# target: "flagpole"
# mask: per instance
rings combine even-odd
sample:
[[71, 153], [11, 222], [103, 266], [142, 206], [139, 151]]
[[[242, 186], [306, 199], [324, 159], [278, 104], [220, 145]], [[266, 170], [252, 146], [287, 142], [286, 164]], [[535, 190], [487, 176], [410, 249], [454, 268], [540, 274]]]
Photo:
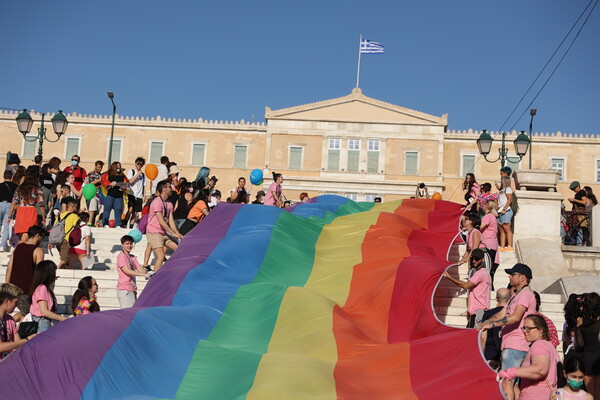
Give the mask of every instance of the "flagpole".
[[358, 60], [357, 75], [356, 84], [356, 88], [360, 87], [359, 86], [360, 69], [361, 55], [361, 48], [362, 38], [362, 34], [360, 34], [359, 43]]

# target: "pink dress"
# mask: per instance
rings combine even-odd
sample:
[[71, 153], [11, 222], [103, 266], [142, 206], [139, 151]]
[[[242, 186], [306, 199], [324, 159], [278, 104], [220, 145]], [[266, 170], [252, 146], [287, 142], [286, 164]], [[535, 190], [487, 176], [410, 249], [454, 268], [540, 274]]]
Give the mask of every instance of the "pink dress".
[[278, 198], [281, 198], [281, 185], [280, 185], [275, 182], [273, 182], [268, 188], [264, 203], [266, 205], [276, 206], [275, 197], [273, 196], [273, 192], [275, 192]]

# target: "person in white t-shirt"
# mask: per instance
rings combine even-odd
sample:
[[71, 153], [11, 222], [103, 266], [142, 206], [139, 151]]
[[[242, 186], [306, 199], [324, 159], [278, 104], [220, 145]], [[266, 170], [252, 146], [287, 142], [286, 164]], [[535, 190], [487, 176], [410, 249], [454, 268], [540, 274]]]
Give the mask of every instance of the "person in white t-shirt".
[[511, 206], [513, 195], [513, 191], [511, 187], [511, 178], [502, 176], [500, 185], [497, 182], [496, 186], [499, 191], [498, 196], [498, 224], [500, 227], [499, 231], [500, 235], [499, 240], [499, 251], [513, 251], [513, 235], [511, 226], [513, 214], [513, 209], [512, 211]]
[[158, 172], [157, 176], [152, 183], [151, 193], [152, 191], [152, 193], [156, 192], [156, 190], [158, 183], [162, 181], [167, 179], [169, 175], [168, 166], [170, 162], [169, 158], [166, 156], [162, 156], [160, 160], [161, 165], [158, 166]]
[[131, 222], [134, 227], [135, 227], [141, 217], [141, 213], [143, 206], [144, 191], [146, 182], [146, 178], [142, 170], [145, 164], [145, 159], [139, 156], [135, 161], [135, 168], [131, 169], [127, 171], [127, 177], [130, 183], [130, 192], [132, 197], [129, 199], [134, 203], [128, 206], [133, 207], [133, 211], [129, 217], [127, 223]]
[[84, 258], [91, 257], [91, 227], [87, 225], [89, 220], [90, 216], [87, 212], [83, 212], [79, 214], [79, 223], [81, 231], [81, 242], [76, 246], [69, 248], [69, 267], [74, 269], [75, 265], [79, 262], [81, 271], [84, 269]]

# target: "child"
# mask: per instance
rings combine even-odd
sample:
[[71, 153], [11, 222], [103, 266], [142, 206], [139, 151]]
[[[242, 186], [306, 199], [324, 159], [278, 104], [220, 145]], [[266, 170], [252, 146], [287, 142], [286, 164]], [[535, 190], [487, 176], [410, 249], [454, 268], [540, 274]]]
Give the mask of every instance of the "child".
[[566, 378], [566, 384], [564, 387], [557, 390], [551, 395], [551, 400], [593, 400], [593, 396], [591, 394], [581, 390], [585, 373], [584, 368], [585, 368], [583, 363], [578, 357], [567, 357], [564, 362], [564, 374]]
[[16, 323], [12, 316], [10, 315], [15, 309], [18, 297], [8, 292], [0, 291], [0, 361], [8, 355], [14, 350], [36, 335], [32, 335], [25, 339], [21, 339], [18, 333]]
[[[23, 301], [25, 301], [25, 305], [29, 304], [28, 296], [24, 294], [23, 290], [15, 285], [10, 283], [4, 283], [0, 285], [0, 292], [7, 292], [14, 296], [18, 298], [17, 303], [17, 307], [10, 313], [16, 323], [20, 323], [24, 316], [29, 313], [29, 306], [23, 307]], [[19, 306], [20, 306], [27, 309], [21, 310]]]
[[74, 269], [77, 262], [79, 262], [81, 271], [84, 269], [84, 258], [90, 257], [91, 253], [91, 227], [88, 226], [88, 223], [90, 216], [87, 212], [83, 212], [79, 214], [79, 224], [81, 231], [81, 241], [79, 245], [69, 248], [69, 266]]
[[47, 330], [53, 325], [53, 321], [63, 321], [68, 318], [56, 314], [57, 307], [56, 302], [56, 298], [52, 290], [57, 279], [56, 274], [57, 266], [52, 260], [45, 260], [38, 263], [34, 268], [33, 281], [32, 287], [33, 291], [30, 309], [33, 321], [38, 322], [38, 329], [37, 333], [41, 333]]
[[153, 273], [147, 271], [141, 267], [137, 259], [131, 252], [134, 242], [133, 236], [125, 235], [121, 238], [122, 249], [124, 250], [117, 256], [117, 269], [118, 273], [117, 292], [119, 302], [121, 308], [128, 308], [132, 307], [137, 299], [137, 290], [135, 276], [146, 276], [148, 279]]
[[100, 307], [97, 301], [96, 296], [98, 289], [97, 281], [92, 276], [86, 276], [79, 281], [78, 288], [72, 296], [71, 306], [74, 316], [90, 314], [90, 313], [100, 311]]

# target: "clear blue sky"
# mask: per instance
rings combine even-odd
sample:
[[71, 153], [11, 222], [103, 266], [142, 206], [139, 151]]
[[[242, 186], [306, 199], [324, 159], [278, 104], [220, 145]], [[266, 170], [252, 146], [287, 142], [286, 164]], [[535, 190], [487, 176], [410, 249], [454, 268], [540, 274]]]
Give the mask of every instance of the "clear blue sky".
[[[110, 114], [113, 110], [105, 91], [114, 91], [119, 115], [236, 120], [264, 120], [264, 107], [281, 108], [347, 95], [355, 85], [359, 33], [386, 46], [384, 55], [363, 55], [360, 85], [365, 95], [435, 115], [449, 113], [449, 129], [498, 129], [589, 0], [427, 1], [228, 1], [81, 0], [75, 1], [3, 2], [0, 18], [0, 107], [99, 114]], [[594, 12], [567, 57], [533, 106], [539, 108], [533, 130], [599, 134], [600, 96], [600, 5]], [[515, 129], [529, 129], [527, 115]]]

